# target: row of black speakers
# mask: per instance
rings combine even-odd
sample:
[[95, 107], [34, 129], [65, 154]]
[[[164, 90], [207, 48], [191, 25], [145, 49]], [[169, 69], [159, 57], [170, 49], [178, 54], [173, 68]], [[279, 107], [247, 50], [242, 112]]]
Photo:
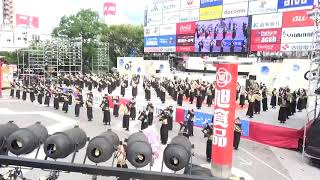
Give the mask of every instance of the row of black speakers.
[[[61, 132], [54, 133], [53, 135], [49, 135], [45, 126], [38, 122], [25, 128], [20, 128], [13, 122], [9, 122], [0, 126], [0, 155], [6, 155], [10, 152], [15, 155], [25, 155], [30, 153], [37, 149], [39, 150], [41, 145], [43, 144], [43, 148], [46, 155], [46, 159], [49, 158], [56, 160], [65, 158], [74, 153], [72, 162], [73, 162], [76, 152], [85, 147], [88, 140], [89, 140], [86, 152], [86, 158], [95, 163], [100, 163], [108, 161], [115, 153], [120, 143], [119, 137], [111, 130], [106, 131], [90, 140], [84, 131], [77, 126], [71, 129]], [[189, 139], [181, 135], [180, 135], [173, 138], [170, 144], [165, 149], [163, 155], [163, 161], [168, 168], [174, 171], [179, 171], [186, 167], [189, 163], [191, 156], [193, 146], [189, 140]], [[151, 163], [153, 153], [147, 138], [141, 131], [133, 134], [126, 139], [127, 147], [127, 160], [136, 168], [141, 168]]]

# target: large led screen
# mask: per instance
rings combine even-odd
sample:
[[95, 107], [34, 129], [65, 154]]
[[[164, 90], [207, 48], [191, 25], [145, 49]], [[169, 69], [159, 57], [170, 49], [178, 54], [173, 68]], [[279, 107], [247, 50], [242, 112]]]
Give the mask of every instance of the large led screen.
[[223, 18], [218, 20], [204, 21], [200, 21], [196, 23], [195, 38], [195, 52], [226, 53], [230, 53], [228, 52], [235, 53], [240, 53], [240, 52], [244, 53], [248, 51], [248, 17], [236, 17], [234, 18]]

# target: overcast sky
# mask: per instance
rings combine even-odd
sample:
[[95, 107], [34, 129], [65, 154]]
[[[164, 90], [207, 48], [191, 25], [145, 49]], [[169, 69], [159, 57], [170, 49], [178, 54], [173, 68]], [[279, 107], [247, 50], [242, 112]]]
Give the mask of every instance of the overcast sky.
[[60, 20], [63, 15], [69, 15], [75, 13], [81, 9], [85, 9], [89, 8], [95, 11], [98, 11], [100, 16], [102, 15], [103, 7], [104, 2], [116, 2], [117, 6], [117, 16], [114, 18], [120, 23], [139, 24], [143, 24], [144, 16], [144, 10], [148, 1], [149, 0], [16, 0], [16, 13], [26, 15], [35, 16], [39, 17], [39, 32], [46, 34], [51, 33], [53, 27], [57, 26]]

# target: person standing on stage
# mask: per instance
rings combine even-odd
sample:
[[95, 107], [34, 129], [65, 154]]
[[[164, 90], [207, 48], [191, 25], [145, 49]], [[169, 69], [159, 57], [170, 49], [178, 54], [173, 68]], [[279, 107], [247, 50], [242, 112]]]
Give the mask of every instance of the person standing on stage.
[[213, 121], [214, 117], [212, 117], [212, 119], [210, 123], [206, 123], [208, 124], [203, 128], [202, 132], [204, 133], [204, 137], [206, 137], [207, 138], [206, 151], [207, 162], [211, 162], [212, 152], [212, 143], [213, 127]]
[[248, 95], [248, 103], [249, 101], [248, 109], [246, 115], [250, 117], [250, 118], [254, 118], [253, 117], [254, 112], [253, 114], [254, 109], [255, 95], [254, 97], [253, 93], [251, 89]]
[[164, 87], [162, 85], [161, 87], [160, 90], [161, 88], [160, 97], [161, 101], [164, 105], [165, 102], [166, 96], [166, 91]]
[[120, 109], [120, 113], [121, 112], [123, 113], [123, 117], [122, 126], [124, 129], [125, 127], [128, 132], [129, 130], [129, 124], [130, 112], [130, 108], [129, 104], [125, 104], [127, 105], [121, 105]]
[[150, 101], [151, 97], [151, 87], [150, 83], [147, 83], [145, 86], [145, 97], [146, 101]]
[[146, 108], [148, 112], [148, 124], [149, 126], [153, 124], [153, 119], [154, 111], [154, 107], [152, 103], [148, 103], [147, 108]]
[[254, 114], [260, 114], [261, 108], [261, 103], [262, 97], [259, 92], [259, 90], [256, 90], [255, 94], [253, 95], [255, 100], [254, 103]]
[[265, 85], [263, 85], [262, 92], [262, 103], [263, 111], [267, 111], [268, 109], [268, 101], [267, 97], [268, 91]]
[[92, 114], [93, 108], [93, 96], [92, 92], [89, 92], [87, 95], [86, 105], [87, 109], [87, 115], [88, 121], [92, 121], [93, 117], [93, 112]]
[[30, 85], [29, 88], [30, 101], [33, 102], [35, 101], [35, 87]]
[[44, 91], [44, 89], [41, 84], [40, 84], [37, 89], [38, 89], [38, 91], [37, 100], [40, 105], [42, 105], [43, 101]]
[[100, 105], [100, 108], [102, 108], [102, 110], [104, 113], [103, 119], [103, 123], [106, 125], [111, 125], [110, 112], [109, 106], [108, 95], [106, 94]]
[[275, 109], [277, 101], [277, 92], [276, 88], [274, 88], [271, 94], [271, 100], [270, 104], [273, 110], [274, 109]]
[[66, 114], [68, 111], [69, 101], [69, 97], [68, 99], [69, 95], [70, 94], [65, 93], [64, 92], [62, 96], [63, 100], [63, 104], [62, 111], [65, 111]]
[[125, 82], [122, 82], [121, 85], [121, 96], [124, 97], [125, 96], [125, 92], [127, 85]]
[[75, 116], [78, 117], [79, 117], [80, 111], [80, 109], [83, 105], [83, 97], [80, 89], [76, 88], [76, 92], [74, 93], [76, 93], [75, 98]]
[[199, 90], [197, 91], [196, 100], [197, 98], [196, 105], [197, 109], [201, 109], [202, 103], [202, 95], [201, 95]]
[[282, 96], [278, 98], [281, 98], [281, 102], [278, 116], [278, 121], [279, 119], [280, 123], [285, 123], [287, 119], [288, 115], [287, 114], [287, 103], [285, 95]]
[[189, 132], [188, 130], [190, 136], [195, 136], [193, 135], [193, 131], [195, 116], [193, 108], [192, 110], [189, 110], [187, 114], [187, 122], [189, 130]]
[[119, 115], [119, 96], [115, 96], [114, 98], [113, 96], [113, 105], [114, 103], [113, 113], [114, 117], [118, 117]]
[[25, 85], [23, 85], [22, 90], [23, 91], [22, 96], [22, 100], [25, 101], [26, 101], [27, 91], [27, 86]]
[[242, 131], [241, 122], [240, 118], [238, 116], [235, 121], [234, 131], [234, 135], [233, 146], [235, 150], [238, 150], [239, 145]]
[[207, 103], [208, 107], [211, 107], [213, 99], [212, 88], [209, 84], [209, 87], [207, 89], [207, 93], [206, 91], [207, 95]]
[[59, 105], [60, 97], [58, 89], [55, 89], [54, 94], [54, 103], [53, 101], [54, 105], [54, 109], [57, 110], [59, 109]]
[[133, 120], [135, 120], [136, 116], [136, 106], [135, 108], [136, 102], [134, 98], [132, 98], [132, 100], [130, 102], [130, 118]]
[[138, 92], [136, 91], [138, 91], [136, 82], [135, 78], [133, 78], [131, 83], [132, 87], [132, 97], [135, 98], [136, 97]]
[[10, 90], [11, 88], [10, 93], [10, 97], [13, 98], [14, 98], [14, 93], [16, 86], [15, 80], [12, 81], [14, 82], [10, 82]]
[[167, 120], [168, 122], [168, 130], [172, 130], [173, 128], [173, 108], [174, 107], [170, 106], [167, 108], [168, 112], [168, 116]]
[[17, 87], [16, 92], [16, 96], [19, 100], [20, 99], [20, 95], [21, 87], [19, 82], [16, 83], [16, 89]]
[[242, 109], [245, 104], [246, 94], [246, 92], [243, 86], [240, 90], [240, 101], [239, 105], [240, 105]]
[[159, 115], [160, 119], [159, 120], [161, 123], [162, 124], [160, 130], [161, 143], [164, 145], [166, 145], [168, 140], [168, 120], [169, 112], [166, 110], [165, 110]]
[[148, 121], [146, 111], [145, 110], [141, 112], [140, 113], [140, 114], [138, 118], [138, 120], [142, 121], [141, 122], [141, 130], [143, 130], [147, 128], [148, 126]]

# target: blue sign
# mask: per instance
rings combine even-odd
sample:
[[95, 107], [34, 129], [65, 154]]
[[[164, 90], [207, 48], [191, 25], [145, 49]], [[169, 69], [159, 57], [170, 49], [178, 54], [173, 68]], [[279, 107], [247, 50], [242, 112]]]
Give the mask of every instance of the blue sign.
[[158, 37], [145, 37], [144, 40], [144, 47], [158, 47], [159, 46], [158, 41]]
[[308, 7], [306, 6], [313, 6], [314, 2], [314, 0], [278, 0], [278, 8], [279, 10], [284, 9], [293, 9], [291, 8], [300, 9], [304, 9]]
[[159, 47], [163, 47], [174, 46], [176, 45], [176, 36], [174, 35], [170, 35], [166, 36], [159, 36], [158, 39], [158, 43]]
[[201, 0], [200, 2], [200, 6], [201, 8], [213, 6], [218, 6], [223, 4], [223, 0]]
[[249, 137], [250, 121], [246, 120], [241, 120], [242, 135], [242, 136], [247, 137]]

